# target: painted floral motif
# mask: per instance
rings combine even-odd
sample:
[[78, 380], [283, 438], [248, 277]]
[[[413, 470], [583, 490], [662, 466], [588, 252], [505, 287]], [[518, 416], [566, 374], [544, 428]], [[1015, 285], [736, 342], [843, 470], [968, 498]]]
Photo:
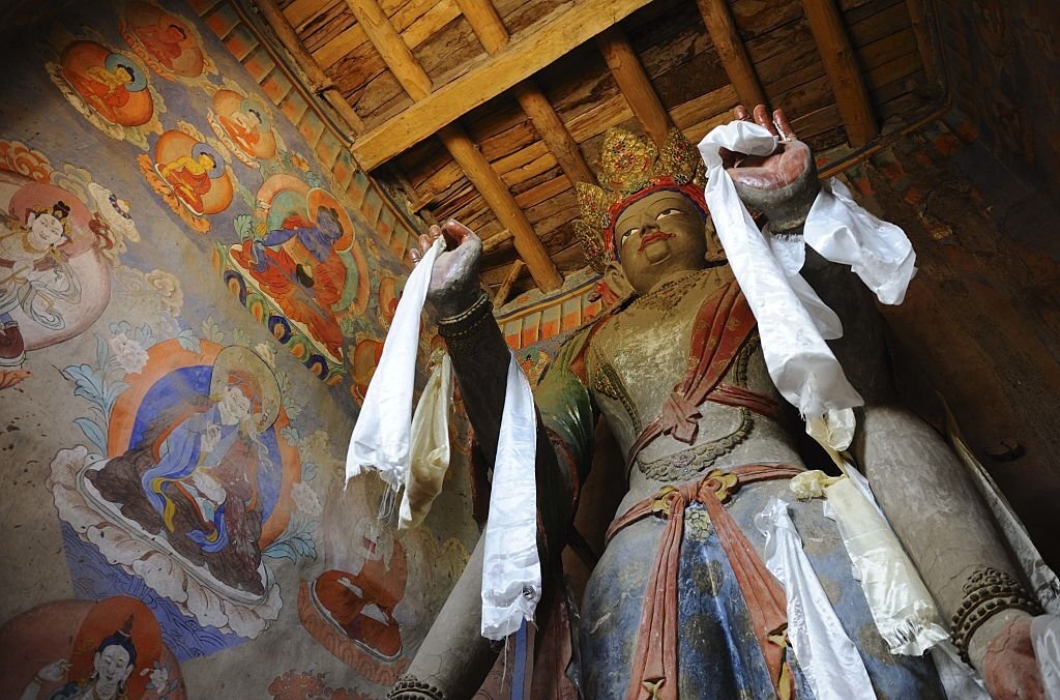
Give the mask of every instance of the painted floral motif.
[[136, 374], [141, 372], [148, 360], [148, 356], [146, 352], [137, 341], [129, 339], [123, 332], [108, 341], [117, 365], [128, 374]]

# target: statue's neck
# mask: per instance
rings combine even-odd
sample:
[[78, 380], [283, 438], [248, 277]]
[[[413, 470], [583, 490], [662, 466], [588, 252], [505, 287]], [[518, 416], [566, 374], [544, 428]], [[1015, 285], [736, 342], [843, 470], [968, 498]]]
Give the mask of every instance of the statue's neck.
[[646, 294], [650, 294], [703, 271], [698, 269], [685, 269], [683, 270], [676, 270], [665, 274], [658, 279], [648, 290]]

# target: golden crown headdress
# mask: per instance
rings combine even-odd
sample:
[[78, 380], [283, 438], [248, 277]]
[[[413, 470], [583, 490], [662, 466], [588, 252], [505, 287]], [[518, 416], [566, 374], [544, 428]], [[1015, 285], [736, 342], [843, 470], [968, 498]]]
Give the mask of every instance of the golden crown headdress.
[[608, 263], [616, 259], [614, 244], [614, 221], [623, 208], [637, 199], [659, 189], [673, 189], [685, 193], [707, 213], [703, 190], [705, 183], [705, 167], [697, 148], [676, 129], [671, 130], [660, 152], [651, 140], [620, 128], [611, 128], [605, 135], [600, 155], [599, 186], [589, 183], [575, 183], [582, 216], [574, 224], [574, 230], [594, 271], [602, 272]]

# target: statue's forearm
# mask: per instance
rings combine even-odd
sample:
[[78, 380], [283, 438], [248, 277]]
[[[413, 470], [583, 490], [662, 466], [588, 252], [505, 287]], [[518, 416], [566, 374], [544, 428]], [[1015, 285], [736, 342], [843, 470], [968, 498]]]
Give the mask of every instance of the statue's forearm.
[[[501, 647], [480, 636], [483, 543], [481, 537], [473, 555], [408, 669], [409, 676], [392, 691], [391, 697], [403, 700], [424, 700], [443, 697], [449, 700], [469, 698], [478, 690], [492, 666]], [[493, 307], [483, 295], [464, 313], [439, 321], [439, 333], [446, 341], [466, 411], [487, 462], [492, 464], [495, 459], [505, 396], [506, 380], [511, 353], [491, 312]], [[539, 541], [543, 581], [548, 582], [550, 569], [562, 548], [566, 525], [570, 516], [572, 489], [567, 469], [563, 468], [539, 420], [535, 464], [539, 516], [545, 532], [545, 540]]]
[[986, 647], [1000, 626], [1035, 606], [1020, 584], [1021, 575], [1010, 557], [989, 511], [952, 449], [932, 428], [905, 409], [889, 405], [867, 405], [855, 445], [855, 455], [871, 483], [874, 494], [938, 604], [945, 621], [951, 626], [955, 641], [980, 670]]
[[[493, 307], [483, 294], [466, 313], [439, 322], [439, 333], [447, 344], [467, 414], [487, 463], [494, 464], [505, 397], [506, 379], [511, 353], [491, 312]], [[546, 431], [538, 419], [536, 465], [538, 504], [539, 513], [546, 531], [548, 545], [553, 554], [557, 554], [570, 516], [572, 492], [570, 469], [560, 461]]]
[[[939, 606], [945, 622], [952, 627], [955, 620], [962, 629], [953, 629], [957, 643], [980, 669], [985, 648], [1002, 624], [1023, 613], [1016, 607], [1004, 607], [1022, 602], [1010, 590], [1021, 577], [1009, 556], [992, 517], [955, 453], [939, 434], [910, 411], [897, 405], [885, 343], [882, 318], [870, 293], [847, 266], [829, 263], [807, 248], [807, 263], [802, 272], [824, 301], [838, 314], [844, 326], [844, 337], [829, 343], [849, 379], [865, 400], [854, 449], [856, 460], [870, 481], [876, 497]], [[998, 573], [985, 586], [969, 581], [975, 575], [981, 576], [990, 568]], [[989, 612], [974, 601], [979, 597], [998, 600]]]
[[500, 647], [480, 635], [481, 607], [480, 589], [483, 558], [483, 538], [480, 539], [461, 576], [416, 654], [407, 671], [387, 697], [391, 700], [462, 700], [471, 697], [478, 691], [496, 659]]

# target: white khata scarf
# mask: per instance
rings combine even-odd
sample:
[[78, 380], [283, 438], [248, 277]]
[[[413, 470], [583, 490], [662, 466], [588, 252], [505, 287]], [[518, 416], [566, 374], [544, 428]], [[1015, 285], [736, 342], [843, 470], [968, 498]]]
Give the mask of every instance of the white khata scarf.
[[[498, 641], [517, 631], [524, 619], [532, 620], [541, 592], [541, 575], [538, 549], [535, 466], [536, 440], [536, 414], [529, 384], [513, 356], [509, 364], [488, 523], [486, 528], [482, 584], [482, 635]], [[420, 321], [435, 260], [445, 246], [440, 237], [410, 274], [352, 434], [346, 465], [346, 481], [372, 468], [395, 492], [408, 483], [410, 476], [411, 411]], [[410, 513], [404, 520], [411, 525], [414, 519]]]
[[826, 436], [830, 447], [838, 451], [846, 450], [853, 436], [854, 422], [852, 408], [865, 402], [848, 381], [840, 365], [824, 340], [842, 337], [842, 325], [834, 312], [825, 305], [799, 272], [805, 261], [805, 245], [809, 245], [827, 260], [849, 265], [883, 304], [900, 304], [914, 272], [915, 256], [910, 243], [900, 227], [881, 221], [855, 203], [846, 187], [835, 178], [824, 184], [808, 215], [802, 237], [765, 237], [739, 199], [732, 177], [723, 169], [719, 148], [754, 155], [768, 155], [774, 151], [779, 139], [763, 127], [747, 121], [735, 121], [712, 130], [698, 145], [709, 174], [704, 196], [732, 270], [757, 320], [763, 352], [770, 376], [783, 396], [800, 411], [816, 434]]

